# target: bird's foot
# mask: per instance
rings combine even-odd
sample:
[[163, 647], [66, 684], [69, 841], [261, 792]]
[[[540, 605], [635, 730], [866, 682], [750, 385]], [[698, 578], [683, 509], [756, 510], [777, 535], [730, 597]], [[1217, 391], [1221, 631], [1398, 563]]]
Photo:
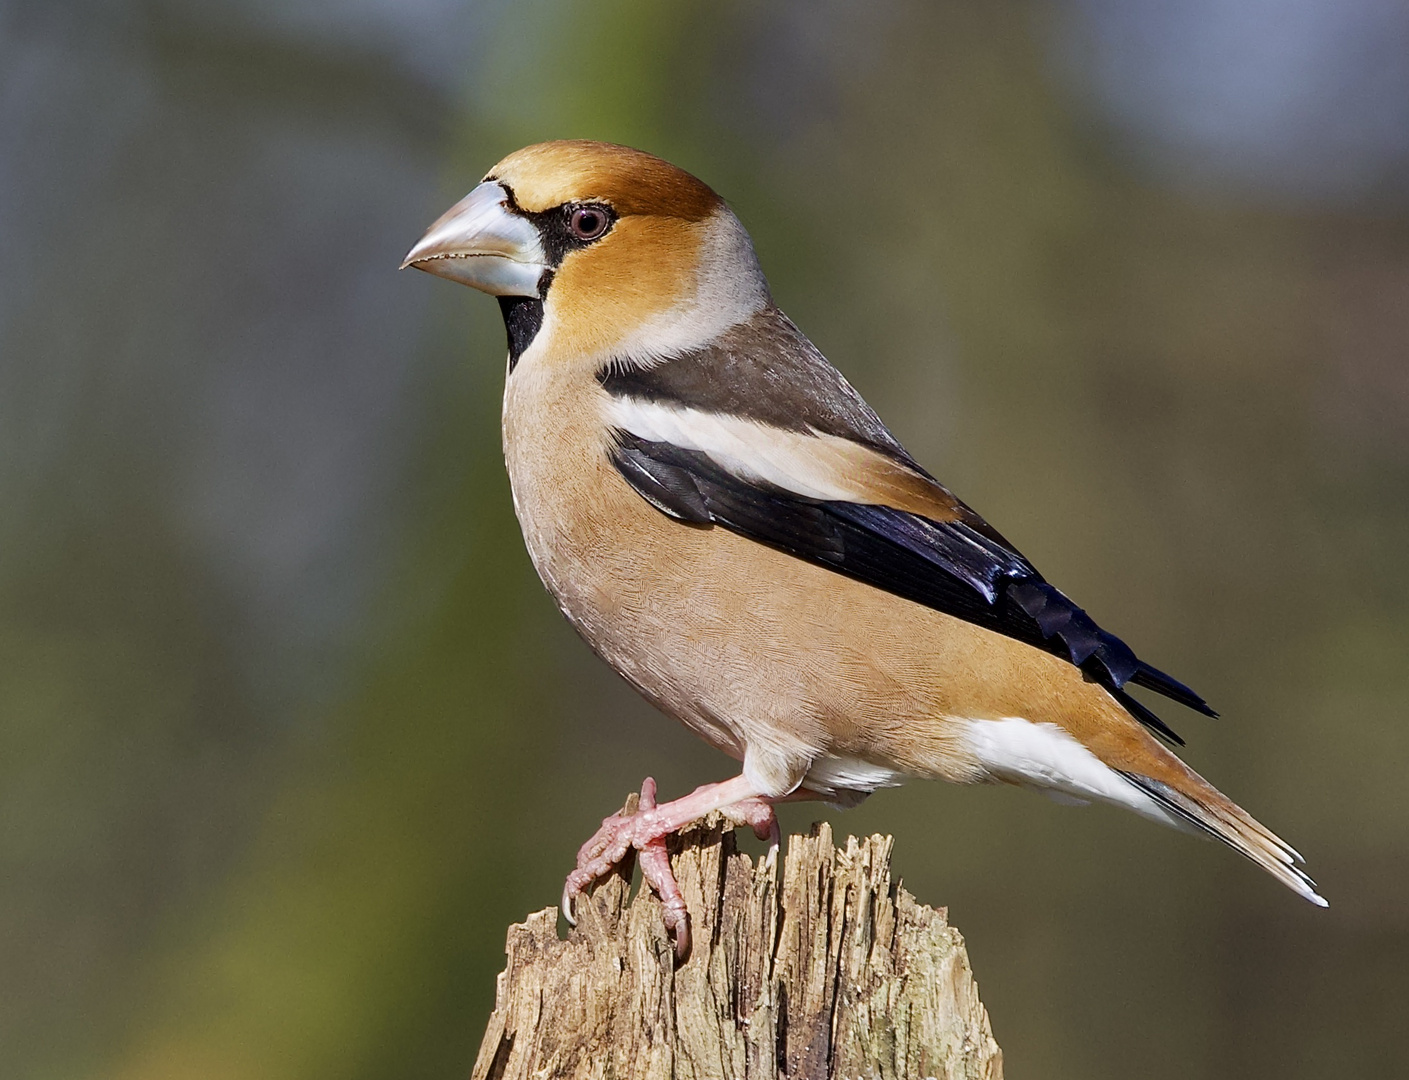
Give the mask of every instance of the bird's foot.
[[570, 924], [575, 922], [573, 903], [592, 884], [612, 871], [633, 848], [638, 853], [643, 878], [661, 898], [666, 928], [675, 937], [677, 954], [682, 960], [689, 947], [688, 909], [670, 866], [666, 840], [677, 828], [658, 812], [655, 781], [648, 777], [643, 783], [636, 812], [625, 815], [618, 813], [604, 819], [601, 827], [579, 850], [576, 869], [567, 877], [562, 898], [563, 911]]
[[778, 823], [770, 802], [754, 794], [742, 776], [722, 783], [707, 785], [680, 799], [657, 806], [655, 781], [649, 777], [643, 782], [638, 806], [633, 813], [618, 813], [604, 819], [601, 828], [579, 850], [576, 869], [566, 878], [562, 899], [562, 911], [570, 924], [575, 924], [574, 901], [596, 881], [610, 873], [632, 850], [636, 851], [644, 880], [661, 898], [666, 929], [674, 938], [678, 960], [683, 962], [690, 949], [689, 912], [671, 867], [666, 839], [712, 810], [721, 810], [731, 821], [751, 826], [760, 839], [767, 839], [776, 847], [778, 840]]

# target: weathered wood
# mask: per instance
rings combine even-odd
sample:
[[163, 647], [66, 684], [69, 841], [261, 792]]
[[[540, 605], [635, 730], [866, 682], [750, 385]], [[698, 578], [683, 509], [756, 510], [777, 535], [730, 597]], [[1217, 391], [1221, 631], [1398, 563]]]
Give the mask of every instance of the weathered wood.
[[714, 818], [674, 841], [672, 863], [692, 914], [693, 952], [678, 968], [657, 900], [647, 889], [629, 902], [629, 877], [614, 876], [578, 905], [579, 924], [564, 941], [557, 936], [557, 911], [546, 908], [509, 929], [506, 970], [498, 977], [496, 1005], [472, 1072], [473, 1080], [611, 1080], [821, 1080], [943, 1077], [952, 1080], [1000, 1080], [1001, 1054], [978, 996], [961, 935], [947, 923], [946, 911], [923, 906], [890, 879], [891, 837], [848, 838], [845, 849], [835, 849], [828, 825], [817, 824], [809, 837], [790, 837], [780, 890], [771, 860], [754, 861], [735, 849], [733, 833]]

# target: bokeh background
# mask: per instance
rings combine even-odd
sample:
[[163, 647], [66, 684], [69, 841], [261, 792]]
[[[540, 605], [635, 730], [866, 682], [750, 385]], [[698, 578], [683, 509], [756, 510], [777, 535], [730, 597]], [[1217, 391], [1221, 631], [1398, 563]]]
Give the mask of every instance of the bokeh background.
[[584, 135], [643, 146], [706, 177], [750, 227], [779, 302], [874, 403], [912, 450], [1096, 616], [1224, 711], [1217, 722], [1166, 708], [1194, 764], [1304, 851], [1333, 906], [1315, 911], [1227, 852], [1106, 809], [1071, 810], [1019, 792], [916, 784], [847, 813], [787, 807], [784, 827], [894, 832], [905, 884], [962, 929], [1012, 1077], [1386, 1077], [1404, 1072], [1409, 1050], [1409, 11], [1399, 0], [1141, 0], [599, 3], [430, 0], [0, 0], [0, 1069], [6, 1077], [241, 1080], [466, 1076], [486, 1020], [508, 923], [554, 901], [578, 843], [649, 772], [669, 795], [729, 774], [731, 764], [646, 707], [575, 639], [535, 580], [512, 513], [497, 432], [505, 344], [494, 303], [396, 264], [429, 223], [504, 153], [541, 138]]

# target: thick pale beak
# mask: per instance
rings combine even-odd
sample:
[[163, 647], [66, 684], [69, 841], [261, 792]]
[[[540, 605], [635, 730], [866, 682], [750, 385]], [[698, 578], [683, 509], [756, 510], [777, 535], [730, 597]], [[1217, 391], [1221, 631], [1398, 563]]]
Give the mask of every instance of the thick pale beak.
[[410, 266], [465, 284], [497, 296], [538, 296], [538, 283], [547, 266], [538, 232], [531, 222], [509, 208], [507, 192], [499, 183], [486, 181], [478, 186], [434, 223], [406, 257], [401, 268]]

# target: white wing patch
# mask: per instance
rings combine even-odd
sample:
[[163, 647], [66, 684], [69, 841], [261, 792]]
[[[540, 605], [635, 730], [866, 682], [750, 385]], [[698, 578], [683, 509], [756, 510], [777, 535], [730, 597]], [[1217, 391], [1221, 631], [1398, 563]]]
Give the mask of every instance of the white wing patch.
[[723, 468], [746, 480], [761, 481], [806, 498], [827, 501], [866, 503], [874, 500], [874, 492], [853, 479], [872, 458], [880, 461], [881, 455], [847, 439], [824, 434], [792, 432], [730, 415], [651, 402], [638, 398], [612, 398], [607, 407], [607, 422], [642, 439], [705, 453]]
[[980, 764], [994, 778], [1039, 790], [1060, 800], [1099, 801], [1129, 809], [1149, 819], [1187, 831], [1189, 826], [1100, 760], [1066, 731], [1053, 724], [1035, 724], [1021, 718], [969, 721], [968, 745]]

